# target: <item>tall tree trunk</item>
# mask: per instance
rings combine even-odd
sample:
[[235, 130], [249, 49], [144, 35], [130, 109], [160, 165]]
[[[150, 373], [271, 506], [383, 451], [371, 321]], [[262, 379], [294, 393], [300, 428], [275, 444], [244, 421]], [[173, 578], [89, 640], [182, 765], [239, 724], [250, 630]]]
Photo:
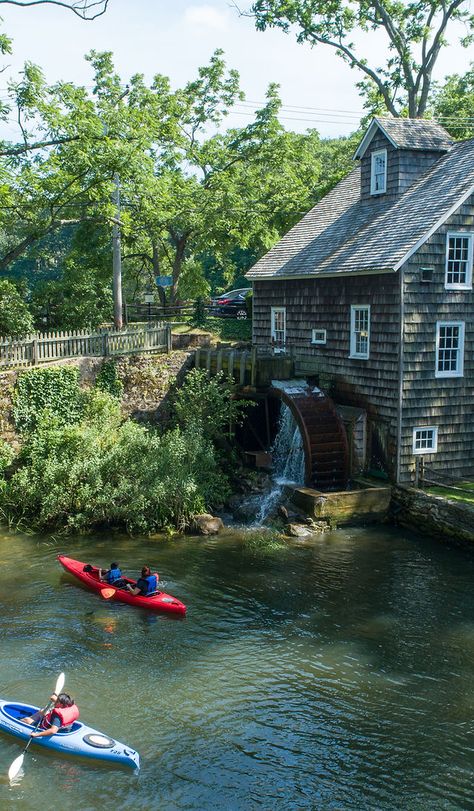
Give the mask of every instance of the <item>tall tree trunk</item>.
[[173, 283], [171, 289], [171, 299], [174, 304], [177, 299], [178, 288], [179, 280], [183, 262], [184, 261], [188, 235], [185, 234], [174, 238], [175, 254], [174, 256], [172, 273]]

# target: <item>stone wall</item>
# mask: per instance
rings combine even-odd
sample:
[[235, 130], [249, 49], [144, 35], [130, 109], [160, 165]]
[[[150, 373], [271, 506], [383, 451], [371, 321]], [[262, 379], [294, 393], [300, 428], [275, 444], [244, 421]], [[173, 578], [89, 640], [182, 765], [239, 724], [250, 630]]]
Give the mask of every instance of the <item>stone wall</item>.
[[416, 531], [420, 533], [429, 535], [443, 542], [474, 548], [474, 508], [465, 503], [450, 501], [443, 498], [428, 494], [414, 488], [401, 486], [392, 486], [392, 515], [395, 522], [400, 525]]

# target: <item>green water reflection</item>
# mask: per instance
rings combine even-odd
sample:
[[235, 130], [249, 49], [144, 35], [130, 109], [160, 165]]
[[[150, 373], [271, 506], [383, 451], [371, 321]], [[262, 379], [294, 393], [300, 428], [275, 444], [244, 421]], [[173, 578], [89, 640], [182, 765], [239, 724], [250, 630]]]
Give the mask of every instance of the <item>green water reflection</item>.
[[[466, 554], [387, 528], [331, 532], [308, 544], [296, 544], [266, 553], [250, 552], [237, 534], [210, 540], [187, 538], [157, 540], [101, 537], [59, 540], [0, 533], [1, 590], [0, 595], [0, 697], [42, 703], [48, 696], [60, 671], [66, 671], [66, 686], [79, 703], [83, 720], [139, 750], [142, 762], [140, 776], [30, 751], [21, 783], [10, 788], [6, 778], [8, 767], [20, 750], [16, 741], [0, 734], [0, 810], [33, 811], [46, 808], [69, 809], [217, 809], [372, 809], [379, 811], [434, 809], [474, 809], [472, 774], [474, 763], [474, 560]], [[159, 569], [169, 591], [189, 605], [184, 621], [104, 601], [75, 584], [58, 566], [55, 555], [60, 551], [82, 560], [106, 564], [115, 558], [130, 575], [147, 562]]]

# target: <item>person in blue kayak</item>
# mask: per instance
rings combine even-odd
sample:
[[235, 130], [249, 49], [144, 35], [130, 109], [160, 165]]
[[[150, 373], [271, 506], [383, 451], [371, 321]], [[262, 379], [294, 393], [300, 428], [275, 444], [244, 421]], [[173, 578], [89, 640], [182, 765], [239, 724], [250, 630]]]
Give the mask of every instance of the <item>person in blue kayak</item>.
[[22, 722], [36, 726], [41, 721], [39, 725], [39, 730], [34, 730], [30, 733], [33, 738], [50, 736], [56, 734], [59, 730], [67, 732], [71, 729], [74, 722], [79, 716], [79, 709], [69, 694], [65, 693], [60, 693], [59, 695], [53, 694], [49, 700], [54, 703], [53, 709], [44, 712], [41, 710], [28, 717], [22, 719]]
[[99, 574], [100, 580], [105, 581], [108, 585], [120, 588], [125, 586], [125, 581], [123, 580], [121, 570], [116, 562], [112, 562], [110, 568], [107, 570], [100, 569]]
[[150, 566], [142, 566], [141, 575], [136, 582], [135, 587], [127, 583], [126, 587], [129, 592], [135, 596], [150, 596], [156, 592], [158, 588], [159, 575], [156, 573], [151, 573]]

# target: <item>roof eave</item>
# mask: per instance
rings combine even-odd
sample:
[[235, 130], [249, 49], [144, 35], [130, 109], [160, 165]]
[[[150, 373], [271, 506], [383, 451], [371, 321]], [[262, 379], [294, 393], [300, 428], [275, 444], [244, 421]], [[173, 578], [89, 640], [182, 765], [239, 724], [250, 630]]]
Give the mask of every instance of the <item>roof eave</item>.
[[388, 134], [380, 122], [375, 118], [374, 118], [368, 128], [359, 146], [353, 156], [353, 160], [361, 159], [365, 153], [373, 137], [375, 129], [380, 129], [384, 135], [395, 148], [399, 148], [397, 144]]
[[272, 275], [264, 276], [250, 271], [244, 276], [251, 281], [268, 281], [291, 280], [299, 280], [319, 278], [332, 278], [352, 276], [360, 276], [384, 274], [394, 273], [398, 269], [395, 267], [383, 268], [377, 267], [377, 268], [346, 271], [325, 271], [300, 274], [284, 274], [276, 273]]
[[467, 191], [451, 206], [449, 210], [442, 215], [436, 222], [415, 244], [402, 258], [396, 265], [394, 269], [397, 270], [401, 268], [411, 257], [446, 221], [474, 192], [474, 184], [471, 184]]

